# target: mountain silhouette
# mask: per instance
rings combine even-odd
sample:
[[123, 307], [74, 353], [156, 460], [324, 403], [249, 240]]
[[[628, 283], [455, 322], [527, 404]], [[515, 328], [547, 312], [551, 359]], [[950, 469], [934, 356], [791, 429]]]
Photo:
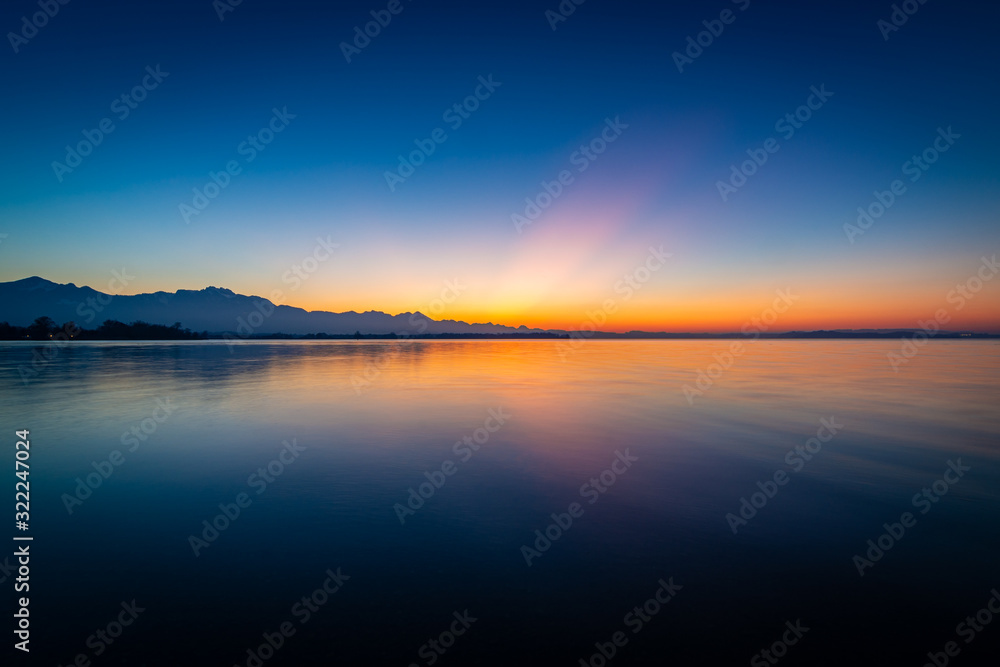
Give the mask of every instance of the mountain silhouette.
[[[506, 326], [492, 323], [470, 323], [452, 320], [435, 320], [419, 312], [391, 315], [378, 311], [336, 313], [324, 311], [308, 311], [295, 307], [275, 304], [263, 297], [242, 295], [222, 287], [131, 295], [112, 295], [72, 283], [59, 284], [36, 276], [0, 284], [0, 321], [16, 327], [28, 327], [36, 318], [48, 316], [59, 325], [72, 321], [80, 328], [95, 330], [107, 319], [127, 323], [139, 321], [149, 324], [169, 326], [178, 323], [195, 332], [207, 332], [215, 336], [233, 334], [241, 338], [278, 334], [297, 336], [322, 333], [334, 336], [360, 336], [425, 335], [452, 336], [545, 334], [583, 338], [747, 338], [748, 333], [696, 333], [631, 331], [622, 333], [587, 330], [575, 331]], [[895, 329], [851, 329], [754, 333], [751, 338], [897, 338], [924, 332], [918, 329], [899, 328]], [[935, 338], [998, 338], [997, 334], [942, 330], [933, 334]]]
[[139, 320], [153, 324], [170, 325], [178, 321], [192, 330], [216, 333], [232, 332], [243, 336], [279, 333], [294, 334], [325, 333], [335, 335], [353, 334], [358, 331], [374, 335], [402, 334], [476, 334], [537, 333], [543, 330], [484, 323], [471, 324], [453, 320], [434, 320], [419, 312], [391, 315], [378, 311], [336, 313], [324, 311], [310, 311], [286, 305], [276, 305], [264, 297], [241, 295], [222, 287], [129, 295], [110, 295], [85, 286], [55, 283], [36, 276], [0, 284], [0, 320], [15, 326], [27, 326], [39, 316], [48, 316], [60, 324], [71, 321], [84, 328], [94, 328], [109, 319], [128, 323]]

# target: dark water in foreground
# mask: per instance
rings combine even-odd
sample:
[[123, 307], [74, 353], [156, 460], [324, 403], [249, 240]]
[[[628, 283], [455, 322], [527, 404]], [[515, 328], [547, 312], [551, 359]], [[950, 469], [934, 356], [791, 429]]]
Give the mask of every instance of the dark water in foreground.
[[[95, 665], [252, 665], [267, 632], [281, 648], [263, 651], [264, 665], [602, 665], [598, 643], [617, 665], [770, 664], [760, 650], [782, 665], [921, 665], [956, 641], [955, 665], [997, 664], [1000, 614], [981, 612], [1000, 585], [1000, 343], [935, 340], [895, 373], [885, 358], [899, 341], [758, 341], [690, 405], [681, 390], [730, 345], [725, 341], [588, 342], [561, 359], [555, 342], [278, 342], [227, 347], [224, 343], [74, 344], [22, 382], [17, 367], [30, 364], [37, 345], [0, 343], [1, 468], [13, 468], [15, 429], [31, 429], [31, 664], [68, 665], [81, 653]], [[881, 538], [888, 550], [860, 576], [857, 561], [888, 529], [902, 536]], [[13, 628], [13, 575], [0, 568], [8, 642]], [[13, 512], [13, 476], [7, 474], [4, 511]], [[141, 611], [122, 611], [134, 599]]]

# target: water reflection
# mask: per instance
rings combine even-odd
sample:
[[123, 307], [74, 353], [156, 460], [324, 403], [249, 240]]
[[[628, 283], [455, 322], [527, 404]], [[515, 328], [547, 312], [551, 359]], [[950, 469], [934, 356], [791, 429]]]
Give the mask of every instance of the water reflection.
[[[169, 624], [148, 632], [174, 664], [195, 648], [229, 665], [332, 566], [356, 576], [279, 660], [301, 665], [336, 652], [350, 664], [410, 663], [439, 618], [475, 605], [484, 619], [477, 640], [456, 651], [455, 664], [483, 664], [483, 656], [508, 655], [510, 636], [520, 637], [535, 664], [572, 663], [592, 650], [660, 577], [675, 576], [688, 587], [671, 604], [677, 612], [616, 661], [640, 665], [669, 653], [697, 660], [723, 634], [717, 658], [747, 660], [770, 627], [793, 614], [808, 615], [835, 637], [861, 638], [878, 620], [882, 603], [921, 613], [885, 630], [887, 646], [966, 613], [964, 592], [996, 584], [997, 520], [1000, 345], [987, 341], [933, 341], [896, 374], [885, 360], [893, 341], [762, 341], [755, 343], [690, 404], [682, 392], [730, 346], [728, 341], [591, 341], [562, 358], [557, 341], [257, 342], [234, 346], [219, 342], [72, 344], [25, 385], [17, 372], [38, 345], [0, 344], [0, 389], [4, 430], [32, 429], [34, 510], [48, 546], [38, 557], [49, 587], [39, 598], [39, 616], [60, 633], [48, 638], [53, 661], [68, 661], [105, 607], [143, 595], [164, 621], [185, 618], [192, 628], [177, 641]], [[958, 456], [974, 468], [871, 576], [861, 580], [851, 567], [852, 556]], [[186, 539], [246, 487], [248, 477], [275, 457], [291, 437], [307, 449], [201, 557], [193, 557]], [[627, 449], [639, 460], [529, 569], [518, 549], [580, 495], [580, 489]], [[831, 417], [845, 425], [736, 537], [723, 518], [768, 478]], [[153, 413], [158, 398], [178, 407], [71, 516], [61, 498]], [[450, 459], [458, 469], [403, 526], [392, 508]], [[454, 449], [498, 408], [511, 417], [466, 461]], [[837, 644], [816, 639], [810, 664], [844, 659]], [[135, 665], [149, 656], [131, 643], [114, 655]]]

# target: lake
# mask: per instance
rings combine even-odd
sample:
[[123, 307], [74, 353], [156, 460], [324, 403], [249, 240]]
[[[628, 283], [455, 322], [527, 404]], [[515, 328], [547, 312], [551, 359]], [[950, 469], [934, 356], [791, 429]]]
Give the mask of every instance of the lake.
[[[96, 665], [433, 665], [902, 664], [923, 665], [953, 641], [962, 665], [985, 664], [1000, 642], [1000, 620], [977, 615], [1000, 589], [1000, 342], [932, 340], [894, 370], [886, 355], [900, 350], [900, 340], [758, 340], [734, 356], [727, 340], [585, 341], [575, 347], [552, 341], [343, 341], [76, 343], [49, 351], [35, 343], [0, 343], [0, 399], [5, 450], [13, 467], [15, 430], [30, 429], [32, 658], [66, 666], [82, 655]], [[13, 586], [10, 549], [0, 579]]]

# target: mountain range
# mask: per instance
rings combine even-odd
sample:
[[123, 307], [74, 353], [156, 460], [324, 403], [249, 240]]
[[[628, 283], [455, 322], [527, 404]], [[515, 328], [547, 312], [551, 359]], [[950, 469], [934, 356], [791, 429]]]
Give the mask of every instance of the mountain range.
[[[19, 327], [28, 327], [37, 317], [48, 316], [59, 325], [72, 321], [84, 329], [97, 329], [106, 319], [129, 323], [137, 321], [169, 326], [178, 322], [185, 328], [218, 336], [232, 334], [243, 338], [280, 334], [295, 336], [324, 333], [333, 336], [350, 336], [358, 332], [370, 336], [482, 336], [544, 334], [581, 335], [572, 331], [508, 326], [491, 323], [469, 323], [453, 320], [434, 320], [419, 312], [391, 315], [378, 311], [336, 313], [324, 311], [310, 311], [286, 305], [277, 305], [263, 297], [242, 295], [221, 287], [128, 295], [112, 295], [72, 283], [60, 284], [36, 276], [0, 284], [0, 321]], [[910, 334], [920, 330], [901, 328], [774, 332], [763, 332], [751, 336], [763, 338], [887, 338]], [[585, 337], [612, 338], [746, 338], [747, 333], [674, 333], [633, 331], [625, 333], [596, 332], [584, 332]], [[996, 334], [940, 331], [933, 334], [938, 338], [966, 337], [997, 338]]]
[[26, 326], [40, 316], [49, 316], [59, 325], [71, 321], [81, 327], [91, 329], [110, 319], [128, 323], [139, 320], [154, 324], [170, 325], [179, 321], [185, 328], [213, 333], [233, 332], [243, 336], [278, 333], [299, 335], [322, 332], [333, 335], [348, 335], [357, 332], [376, 335], [401, 334], [516, 334], [539, 333], [543, 330], [484, 323], [471, 324], [453, 320], [434, 320], [419, 312], [391, 315], [378, 311], [337, 313], [322, 311], [310, 311], [286, 305], [277, 305], [263, 297], [242, 295], [221, 287], [128, 295], [110, 295], [82, 285], [55, 283], [36, 276], [0, 284], [0, 320], [15, 326]]

